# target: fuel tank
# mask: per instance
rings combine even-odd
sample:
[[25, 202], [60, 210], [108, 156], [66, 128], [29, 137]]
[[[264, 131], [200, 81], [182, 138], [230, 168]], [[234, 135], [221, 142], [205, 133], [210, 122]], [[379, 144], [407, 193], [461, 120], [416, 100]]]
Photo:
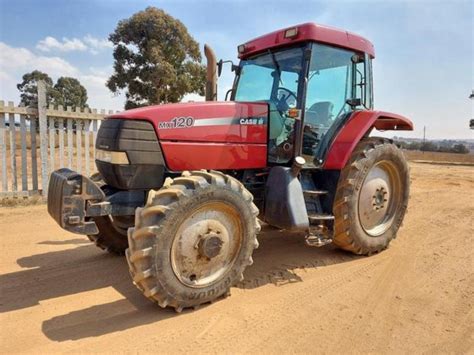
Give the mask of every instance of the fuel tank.
[[152, 124], [156, 132], [167, 169], [174, 171], [201, 169], [217, 169], [222, 170], [260, 168], [266, 167], [267, 161], [268, 106], [266, 103], [220, 102], [206, 102], [184, 103], [152, 106], [125, 111], [108, 117], [110, 119], [135, 120], [147, 121]]

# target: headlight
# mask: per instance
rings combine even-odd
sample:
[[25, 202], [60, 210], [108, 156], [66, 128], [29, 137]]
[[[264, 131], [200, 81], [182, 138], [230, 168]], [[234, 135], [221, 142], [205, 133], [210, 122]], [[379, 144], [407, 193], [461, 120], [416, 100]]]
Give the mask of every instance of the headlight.
[[96, 149], [96, 160], [97, 160], [113, 164], [129, 164], [129, 161], [126, 152], [107, 151], [99, 149]]

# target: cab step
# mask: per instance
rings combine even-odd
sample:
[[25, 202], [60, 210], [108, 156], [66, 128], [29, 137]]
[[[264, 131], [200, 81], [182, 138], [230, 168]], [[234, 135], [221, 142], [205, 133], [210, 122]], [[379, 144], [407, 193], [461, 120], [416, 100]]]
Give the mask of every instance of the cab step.
[[305, 197], [319, 197], [319, 196], [328, 194], [328, 191], [322, 190], [304, 190], [303, 193]]
[[334, 241], [330, 238], [326, 237], [322, 235], [314, 234], [310, 234], [305, 237], [305, 241], [308, 246], [313, 247], [322, 247], [329, 244], [333, 242]]
[[326, 214], [314, 214], [312, 215], [308, 215], [308, 218], [310, 222], [328, 221], [332, 221], [336, 218], [332, 215]]

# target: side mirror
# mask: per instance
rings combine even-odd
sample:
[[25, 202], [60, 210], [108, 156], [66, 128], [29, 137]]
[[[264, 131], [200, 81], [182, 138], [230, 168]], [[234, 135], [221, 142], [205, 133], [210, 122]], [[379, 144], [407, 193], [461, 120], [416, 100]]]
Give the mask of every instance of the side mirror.
[[240, 66], [233, 64], [234, 63], [230, 60], [223, 61], [222, 59], [217, 62], [217, 73], [219, 78], [221, 74], [224, 62], [225, 63], [231, 63], [231, 71], [235, 72], [237, 76], [238, 75], [240, 74]]
[[223, 63], [224, 63], [222, 59], [221, 58], [217, 64], [217, 71], [218, 77], [220, 77], [222, 72]]
[[362, 105], [362, 100], [359, 98], [350, 98], [346, 100], [346, 104], [347, 104], [353, 108], [357, 107]]

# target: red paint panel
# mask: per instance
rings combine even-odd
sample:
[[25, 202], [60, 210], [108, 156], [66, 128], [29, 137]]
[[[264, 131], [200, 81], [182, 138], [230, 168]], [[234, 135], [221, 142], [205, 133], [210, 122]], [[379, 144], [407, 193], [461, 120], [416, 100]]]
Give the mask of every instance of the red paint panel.
[[267, 148], [266, 144], [234, 144], [212, 143], [176, 142], [162, 141], [161, 145], [165, 158], [167, 166], [170, 170], [177, 171], [203, 169], [217, 169], [221, 170], [236, 169], [262, 168], [266, 167]]
[[[268, 118], [268, 105], [264, 103], [222, 102], [197, 102], [195, 103], [186, 103], [170, 104], [146, 107], [125, 111], [121, 113], [110, 116], [110, 118], [138, 119], [147, 120], [152, 122], [160, 140], [196, 141], [209, 142], [261, 143], [267, 143], [267, 125], [250, 125], [232, 124], [224, 125], [212, 124], [208, 119], [214, 119], [231, 118], [238, 119], [252, 117], [257, 117]], [[163, 122], [169, 122], [176, 117], [192, 117], [196, 123], [201, 119], [207, 119], [207, 126], [194, 126], [183, 128], [159, 128], [159, 124]]]
[[339, 170], [344, 168], [352, 153], [355, 147], [366, 133], [372, 128], [380, 130], [413, 130], [413, 123], [407, 118], [403, 116], [383, 111], [359, 111], [354, 113], [347, 123], [338, 133], [331, 146], [324, 165], [324, 169], [332, 169]]
[[[336, 28], [309, 23], [306, 23], [273, 32], [257, 38], [245, 43], [246, 50], [243, 54], [239, 54], [239, 58], [244, 59], [259, 52], [273, 48], [285, 46], [291, 44], [309, 41], [320, 42], [357, 51], [367, 53], [373, 58], [375, 57], [374, 45], [368, 40], [356, 34]], [[287, 29], [298, 27], [298, 33], [296, 37], [292, 38], [285, 38], [284, 34]]]

